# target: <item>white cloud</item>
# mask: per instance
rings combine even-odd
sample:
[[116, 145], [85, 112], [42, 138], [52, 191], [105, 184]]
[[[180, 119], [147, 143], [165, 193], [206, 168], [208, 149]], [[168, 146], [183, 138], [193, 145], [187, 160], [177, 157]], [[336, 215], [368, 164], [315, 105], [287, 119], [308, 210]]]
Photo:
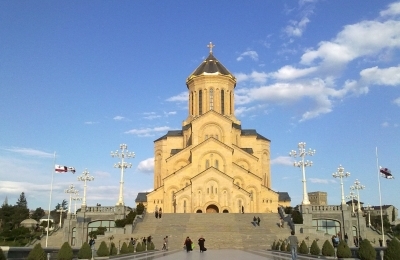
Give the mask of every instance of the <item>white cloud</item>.
[[333, 183], [336, 181], [327, 179], [313, 178], [309, 178], [309, 180], [311, 183], [326, 184]]
[[186, 92], [181, 92], [181, 93], [175, 96], [171, 97], [167, 99], [166, 100], [166, 101], [171, 102], [187, 102], [188, 100], [188, 92], [184, 91]]
[[287, 35], [291, 37], [292, 36], [298, 37], [302, 36], [303, 33], [306, 28], [307, 24], [311, 21], [306, 17], [304, 17], [299, 21], [290, 20], [289, 23], [291, 24], [285, 27], [284, 31]]
[[167, 117], [171, 115], [175, 115], [178, 113], [175, 111], [172, 111], [168, 112], [164, 112], [164, 115]]
[[389, 122], [384, 122], [380, 125], [383, 127], [385, 127], [383, 128], [389, 127]]
[[124, 132], [127, 134], [131, 134], [143, 137], [150, 136], [152, 136], [156, 133], [161, 132], [165, 132], [171, 129], [167, 126], [163, 126], [161, 127], [148, 128], [136, 129], [132, 129], [128, 131]]
[[100, 122], [87, 121], [83, 123], [89, 125], [95, 124], [98, 124]]
[[141, 172], [148, 173], [149, 173], [153, 172], [154, 168], [154, 156], [153, 158], [149, 158], [140, 162], [138, 165], [137, 170]]
[[393, 103], [399, 106], [400, 106], [400, 97], [396, 98], [394, 101], [393, 99]]
[[271, 160], [271, 165], [288, 165], [292, 166], [293, 165], [293, 161], [291, 157], [287, 156], [280, 156], [276, 158]]
[[383, 69], [380, 69], [376, 66], [371, 68], [365, 69], [360, 72], [361, 80], [369, 84], [383, 85], [394, 86], [399, 86], [400, 84], [400, 66], [396, 67], [392, 67]]
[[3, 148], [4, 150], [16, 153], [23, 155], [37, 157], [48, 158], [52, 158], [54, 157], [54, 153], [50, 153], [41, 151], [39, 150], [28, 148], [21, 148], [15, 147], [13, 148]]
[[270, 76], [267, 73], [263, 72], [259, 72], [253, 71], [253, 72], [249, 74], [239, 73], [235, 74], [238, 84], [239, 82], [250, 81], [258, 83], [264, 83], [268, 80], [266, 79]]
[[120, 121], [125, 119], [125, 117], [121, 116], [115, 116], [113, 119], [117, 121]]
[[281, 68], [276, 72], [270, 74], [272, 77], [278, 80], [291, 80], [306, 76], [316, 71], [316, 69], [315, 67], [311, 67], [303, 69], [298, 69], [293, 67], [289, 65], [288, 65]]
[[250, 57], [252, 60], [257, 61], [258, 61], [258, 53], [255, 51], [246, 51], [241, 54], [240, 55], [237, 59], [237, 61], [241, 61], [242, 60], [246, 57]]
[[397, 2], [389, 4], [388, 9], [385, 10], [380, 12], [380, 15], [383, 16], [392, 16], [399, 15], [400, 13], [400, 2]]

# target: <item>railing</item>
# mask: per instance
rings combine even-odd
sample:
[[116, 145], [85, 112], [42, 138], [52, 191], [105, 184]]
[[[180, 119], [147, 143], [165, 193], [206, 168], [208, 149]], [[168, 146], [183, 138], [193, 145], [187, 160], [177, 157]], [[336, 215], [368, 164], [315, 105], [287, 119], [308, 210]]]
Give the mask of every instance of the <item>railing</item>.
[[93, 206], [91, 207], [86, 207], [86, 212], [99, 213], [107, 213], [114, 212], [115, 206]]
[[326, 212], [330, 212], [334, 211], [336, 212], [341, 211], [341, 206], [339, 205], [315, 205], [311, 206], [311, 212], [319, 212], [323, 211]]

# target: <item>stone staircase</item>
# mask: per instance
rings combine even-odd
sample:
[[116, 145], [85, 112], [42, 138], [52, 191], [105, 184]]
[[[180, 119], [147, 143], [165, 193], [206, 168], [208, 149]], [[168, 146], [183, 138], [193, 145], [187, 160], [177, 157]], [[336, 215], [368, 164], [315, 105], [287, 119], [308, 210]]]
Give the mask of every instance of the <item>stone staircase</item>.
[[[278, 227], [279, 215], [274, 213], [255, 214], [256, 217], [260, 217], [261, 221], [259, 226], [252, 223], [254, 214], [224, 213], [216, 214], [204, 214], [188, 213], [172, 214], [164, 213], [161, 219], [157, 219], [151, 214], [147, 214], [142, 222], [138, 223], [134, 230], [133, 234], [114, 234], [114, 243], [120, 241], [122, 243], [128, 241], [130, 237], [137, 238], [141, 241], [141, 238], [151, 235], [154, 243], [157, 249], [161, 249], [163, 242], [163, 238], [168, 235], [169, 239], [169, 249], [179, 249], [183, 248], [183, 242], [188, 235], [198, 248], [197, 241], [202, 235], [206, 240], [206, 247], [212, 249], [232, 248], [245, 249], [261, 249], [270, 248], [270, 246], [276, 239], [283, 238], [287, 238], [290, 232], [288, 226], [283, 229]], [[102, 241], [98, 241], [97, 244]]]

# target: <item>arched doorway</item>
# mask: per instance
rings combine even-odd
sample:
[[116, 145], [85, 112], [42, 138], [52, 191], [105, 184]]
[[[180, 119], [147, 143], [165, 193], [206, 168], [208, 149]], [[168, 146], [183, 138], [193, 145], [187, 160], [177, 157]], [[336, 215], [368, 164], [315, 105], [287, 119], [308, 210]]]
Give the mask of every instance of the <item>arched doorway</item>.
[[206, 213], [219, 213], [219, 210], [217, 206], [212, 204], [213, 205], [209, 205], [206, 210]]
[[226, 208], [225, 210], [224, 208], [223, 213], [229, 213], [229, 212]]
[[199, 209], [195, 212], [198, 213], [202, 213], [202, 210]]

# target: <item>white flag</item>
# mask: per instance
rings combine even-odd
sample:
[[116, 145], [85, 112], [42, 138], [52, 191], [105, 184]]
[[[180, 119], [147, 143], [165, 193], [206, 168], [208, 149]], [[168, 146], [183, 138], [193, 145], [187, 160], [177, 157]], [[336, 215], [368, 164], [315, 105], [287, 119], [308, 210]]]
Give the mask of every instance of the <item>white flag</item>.
[[55, 171], [61, 173], [66, 172], [70, 172], [75, 173], [75, 168], [73, 167], [63, 166], [59, 165], [55, 165]]

